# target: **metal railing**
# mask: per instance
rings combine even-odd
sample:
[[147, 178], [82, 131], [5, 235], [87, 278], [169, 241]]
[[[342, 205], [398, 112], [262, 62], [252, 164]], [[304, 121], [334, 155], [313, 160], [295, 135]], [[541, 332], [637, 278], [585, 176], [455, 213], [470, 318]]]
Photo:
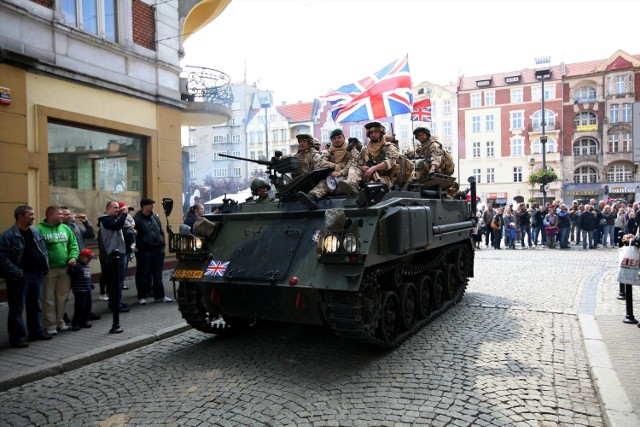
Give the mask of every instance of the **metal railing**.
[[181, 80], [181, 89], [182, 99], [187, 101], [194, 102], [216, 103], [225, 105], [230, 108], [233, 102], [233, 96], [230, 78], [227, 74], [221, 71], [210, 68], [202, 67], [188, 66], [183, 69]]

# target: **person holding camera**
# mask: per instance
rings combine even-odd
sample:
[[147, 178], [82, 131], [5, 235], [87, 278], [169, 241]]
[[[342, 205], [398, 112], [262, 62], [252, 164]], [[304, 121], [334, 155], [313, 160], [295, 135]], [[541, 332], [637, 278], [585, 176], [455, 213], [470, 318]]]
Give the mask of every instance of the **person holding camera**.
[[308, 195], [301, 192], [298, 195], [301, 201], [307, 205], [310, 209], [317, 209], [317, 201], [331, 193], [338, 194], [357, 195], [362, 178], [360, 172], [356, 166], [359, 152], [346, 144], [344, 135], [342, 129], [335, 129], [330, 133], [331, 145], [329, 149], [322, 153], [319, 163], [319, 167], [333, 169], [330, 175], [337, 180], [337, 187], [332, 190], [329, 187], [326, 180], [320, 181], [313, 189], [309, 191]]

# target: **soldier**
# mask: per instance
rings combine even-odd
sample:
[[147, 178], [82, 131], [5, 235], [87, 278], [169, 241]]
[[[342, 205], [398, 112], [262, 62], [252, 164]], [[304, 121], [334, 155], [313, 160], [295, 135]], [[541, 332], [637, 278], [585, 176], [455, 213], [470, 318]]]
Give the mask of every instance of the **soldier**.
[[389, 189], [391, 188], [396, 179], [394, 167], [400, 153], [394, 144], [385, 141], [384, 137], [386, 133], [385, 127], [381, 123], [375, 121], [364, 125], [369, 139], [369, 143], [361, 152], [357, 163], [359, 169], [363, 174], [363, 182], [375, 181], [385, 183]]
[[298, 140], [299, 147], [296, 156], [298, 160], [298, 169], [291, 174], [293, 179], [303, 175], [310, 171], [317, 169], [320, 162], [321, 157], [317, 150], [311, 147], [315, 140], [310, 134], [298, 134], [296, 137]]
[[[331, 176], [338, 180], [337, 187], [333, 192], [339, 194], [355, 195], [359, 190], [359, 185], [361, 181], [361, 174], [356, 165], [359, 156], [359, 152], [346, 144], [344, 135], [342, 129], [334, 129], [330, 135], [331, 141], [331, 145], [329, 149], [322, 153], [319, 167], [333, 169]], [[333, 191], [328, 186], [326, 181], [324, 180], [318, 183], [309, 193], [308, 195], [302, 192], [298, 193], [299, 200], [312, 209], [317, 209], [317, 202]]]
[[269, 199], [269, 193], [268, 193], [271, 188], [270, 184], [263, 178], [257, 178], [252, 181], [251, 186], [250, 186], [252, 194], [255, 198], [252, 200], [256, 203], [266, 203]]
[[429, 173], [437, 173], [450, 175], [454, 172], [446, 170], [445, 166], [444, 151], [441, 144], [438, 142], [436, 137], [432, 137], [430, 131], [424, 127], [417, 127], [413, 133], [415, 138], [420, 142], [420, 146], [415, 151], [416, 158], [430, 159], [430, 169], [427, 171], [423, 170], [422, 174]]

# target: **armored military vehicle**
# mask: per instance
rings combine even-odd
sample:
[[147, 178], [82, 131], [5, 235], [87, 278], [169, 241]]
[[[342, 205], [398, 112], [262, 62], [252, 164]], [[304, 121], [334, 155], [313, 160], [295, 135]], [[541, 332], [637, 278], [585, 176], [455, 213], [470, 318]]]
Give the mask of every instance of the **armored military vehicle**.
[[[178, 262], [172, 277], [180, 310], [185, 320], [197, 330], [215, 334], [241, 331], [262, 320], [329, 326], [338, 335], [388, 348], [396, 346], [459, 301], [473, 272], [474, 254], [469, 235], [475, 224], [474, 209], [467, 201], [448, 198], [441, 186], [433, 185], [425, 189], [425, 183], [413, 182], [404, 190], [391, 190], [379, 183], [366, 184], [358, 196], [327, 197], [318, 201], [318, 210], [311, 210], [298, 199], [298, 191], [307, 192], [328, 176], [330, 170], [316, 170], [292, 180], [286, 175], [296, 168], [295, 158], [256, 162], [266, 165], [277, 194], [265, 203], [225, 201], [219, 211], [199, 219], [191, 230], [185, 225], [180, 225], [180, 233], [173, 233], [169, 225], [170, 251], [175, 252]], [[172, 200], [164, 199], [165, 214], [170, 215]], [[471, 201], [475, 201], [475, 183], [471, 183]]]

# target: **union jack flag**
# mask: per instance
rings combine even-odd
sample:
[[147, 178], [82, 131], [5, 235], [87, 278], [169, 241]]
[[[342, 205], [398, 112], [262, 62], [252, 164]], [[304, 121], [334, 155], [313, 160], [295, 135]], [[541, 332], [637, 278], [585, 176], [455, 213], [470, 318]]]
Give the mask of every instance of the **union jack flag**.
[[209, 264], [204, 273], [204, 276], [223, 276], [230, 262], [229, 261], [225, 262], [220, 261], [212, 260]]
[[426, 99], [421, 101], [415, 102], [413, 105], [412, 117], [412, 121], [431, 122], [431, 103], [430, 99]]
[[323, 96], [321, 100], [328, 102], [331, 106], [331, 112], [334, 122], [353, 122], [367, 120], [374, 120], [412, 112], [413, 93], [408, 61], [408, 55], [404, 58], [394, 61], [377, 72], [354, 83], [348, 84]]

